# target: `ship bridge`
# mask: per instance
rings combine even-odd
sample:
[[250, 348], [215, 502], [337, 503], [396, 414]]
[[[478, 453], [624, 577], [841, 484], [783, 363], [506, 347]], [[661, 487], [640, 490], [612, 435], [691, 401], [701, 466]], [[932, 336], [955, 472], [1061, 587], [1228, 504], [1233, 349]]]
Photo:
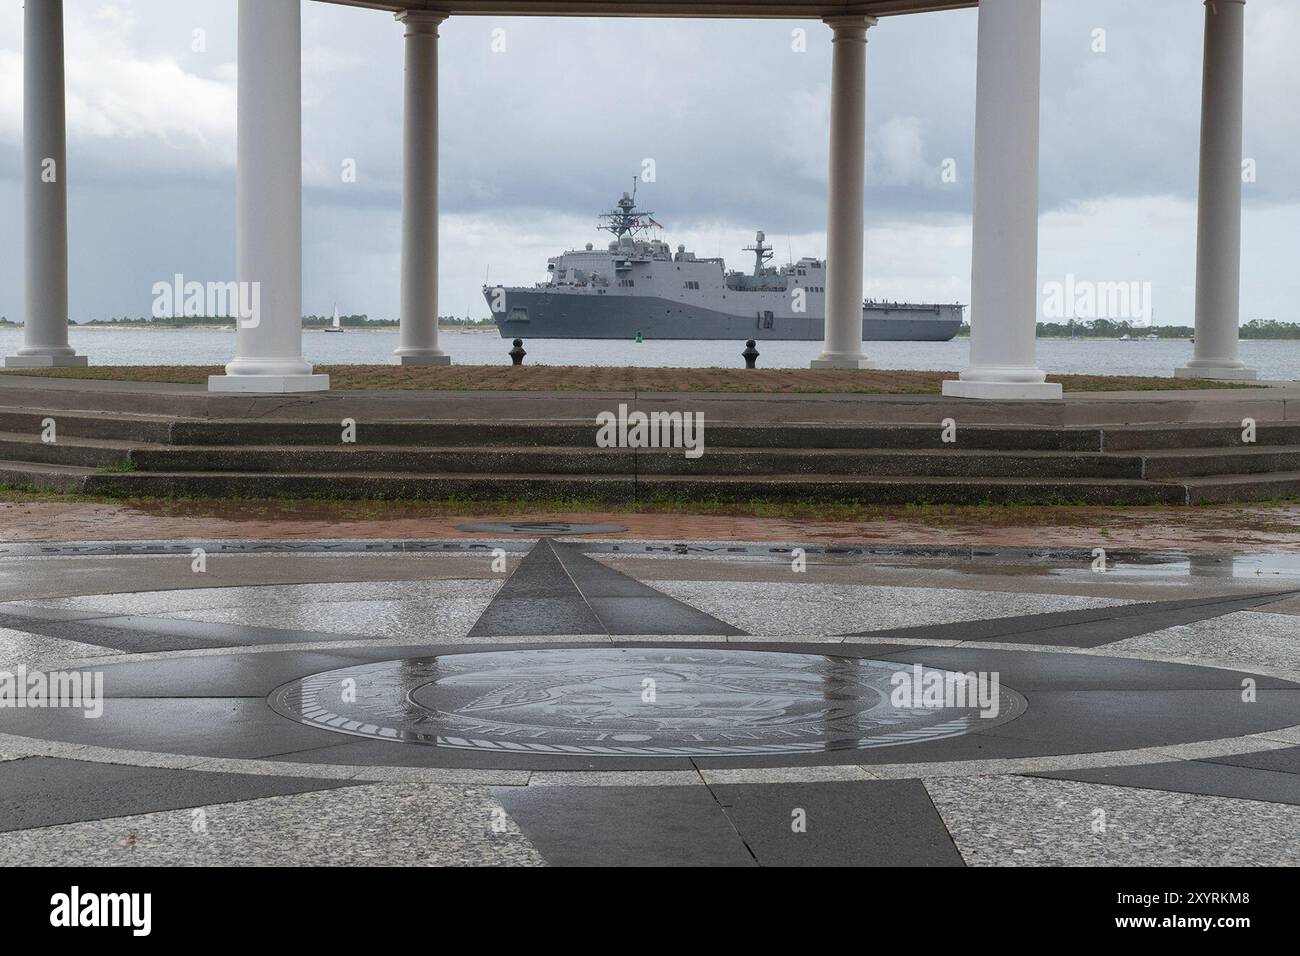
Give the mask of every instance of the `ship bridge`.
[[[825, 22], [832, 48], [825, 338], [814, 367], [868, 368], [862, 341], [867, 37], [883, 18], [978, 6], [970, 363], [959, 379], [944, 383], [945, 394], [975, 398], [1055, 398], [1061, 386], [1047, 384], [1036, 359], [1041, 0], [593, 0], [318, 0], [392, 13], [405, 34], [404, 155], [402, 218], [399, 364], [445, 364], [451, 360], [437, 345], [438, 26], [449, 17], [505, 15], [809, 19]], [[302, 4], [297, 0], [238, 0], [236, 275], [239, 289], [258, 288], [257, 322], [240, 322], [233, 361], [208, 386], [217, 391], [288, 392], [329, 388], [302, 358], [302, 79]], [[1194, 358], [1176, 374], [1198, 378], [1254, 378], [1238, 359], [1245, 30], [1245, 0], [1206, 0], [1204, 30]], [[23, 105], [26, 299], [24, 345], [5, 365], [23, 368], [86, 364], [69, 344], [67, 322], [68, 257], [63, 0], [25, 0]], [[1183, 0], [1169, 14], [1193, 16], [1194, 0]]]

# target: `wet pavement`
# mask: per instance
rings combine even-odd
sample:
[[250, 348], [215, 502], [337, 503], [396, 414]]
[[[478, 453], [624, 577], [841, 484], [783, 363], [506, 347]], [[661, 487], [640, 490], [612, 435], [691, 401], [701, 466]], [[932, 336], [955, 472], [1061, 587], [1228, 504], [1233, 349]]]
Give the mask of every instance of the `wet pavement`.
[[776, 515], [752, 514], [740, 506], [709, 514], [699, 507], [643, 513], [545, 510], [507, 515], [454, 510], [432, 503], [384, 501], [130, 501], [29, 500], [0, 502], [0, 542], [237, 539], [313, 540], [318, 539], [403, 540], [501, 536], [524, 541], [566, 531], [545, 529], [558, 523], [602, 527], [601, 538], [626, 540], [811, 542], [914, 546], [1087, 547], [1158, 549], [1195, 553], [1243, 552], [1300, 553], [1300, 504], [1117, 508], [1070, 506], [1014, 507], [878, 507], [863, 509], [789, 506]]
[[[413, 539], [106, 541], [4, 544], [0, 560], [0, 864], [372, 863], [817, 865], [1267, 864], [1300, 863], [1300, 562], [1287, 553], [1108, 550], [1099, 556], [1089, 542], [904, 546], [801, 538], [648, 540], [608, 529], [529, 527], [534, 535], [498, 528]], [[63, 679], [63, 707], [32, 693], [36, 677]], [[637, 516], [544, 519], [636, 527]]]

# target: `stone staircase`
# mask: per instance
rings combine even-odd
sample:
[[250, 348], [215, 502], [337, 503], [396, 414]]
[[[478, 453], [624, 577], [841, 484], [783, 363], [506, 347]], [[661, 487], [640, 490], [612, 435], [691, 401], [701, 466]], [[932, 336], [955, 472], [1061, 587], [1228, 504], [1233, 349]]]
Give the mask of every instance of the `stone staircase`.
[[[1173, 505], [1282, 499], [1300, 495], [1300, 423], [1259, 423], [1255, 444], [1243, 444], [1240, 424], [959, 426], [954, 443], [945, 443], [938, 424], [707, 423], [704, 456], [689, 460], [680, 449], [600, 449], [594, 421], [357, 421], [355, 443], [344, 443], [338, 421], [196, 418], [113, 410], [0, 406], [0, 485], [117, 497], [154, 496], [433, 499], [586, 499], [615, 504], [656, 500], [981, 504]], [[46, 420], [55, 421], [56, 442], [41, 440]]]

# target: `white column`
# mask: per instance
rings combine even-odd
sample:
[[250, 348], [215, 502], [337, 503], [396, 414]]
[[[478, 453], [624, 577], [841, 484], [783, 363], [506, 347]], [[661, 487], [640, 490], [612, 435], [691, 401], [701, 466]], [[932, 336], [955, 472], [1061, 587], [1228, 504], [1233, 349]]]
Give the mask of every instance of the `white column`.
[[400, 343], [390, 360], [393, 365], [449, 365], [452, 359], [438, 348], [438, 28], [447, 15], [437, 12], [408, 10], [395, 15], [405, 26], [404, 146], [403, 175], [400, 316]]
[[1174, 373], [1179, 378], [1256, 379], [1256, 371], [1245, 367], [1238, 357], [1240, 296], [1244, 48], [1244, 0], [1207, 0], [1204, 45], [1199, 188], [1194, 358]]
[[68, 326], [67, 209], [63, 0], [26, 0], [24, 7], [24, 115], [23, 172], [25, 195], [25, 322], [23, 347], [4, 361], [7, 368], [26, 368], [86, 366], [88, 360], [69, 347]]
[[864, 179], [866, 110], [866, 60], [867, 30], [877, 22], [875, 18], [860, 15], [828, 18], [824, 21], [833, 28], [830, 135], [829, 192], [824, 350], [811, 364], [811, 368], [869, 368], [873, 366], [863, 351]]
[[315, 375], [302, 354], [301, 8], [299, 0], [238, 0], [236, 275], [241, 293], [235, 358], [226, 368], [226, 375], [209, 378], [210, 392], [296, 392], [328, 389], [328, 375]]
[[1037, 367], [1036, 356], [1039, 159], [1041, 0], [982, 0], [979, 6], [975, 144], [970, 365], [957, 380], [943, 382], [944, 396], [991, 399], [1056, 399], [1062, 396], [1061, 385], [1045, 383], [1045, 372]]

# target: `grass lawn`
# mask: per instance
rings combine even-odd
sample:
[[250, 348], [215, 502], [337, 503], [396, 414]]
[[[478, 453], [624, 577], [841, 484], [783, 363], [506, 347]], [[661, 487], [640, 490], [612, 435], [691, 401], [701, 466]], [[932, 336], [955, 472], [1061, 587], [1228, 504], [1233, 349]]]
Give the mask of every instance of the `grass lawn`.
[[[334, 390], [441, 390], [651, 392], [841, 393], [872, 394], [939, 395], [943, 380], [956, 378], [955, 371], [935, 371], [688, 368], [647, 368], [534, 365], [519, 367], [501, 365], [483, 366], [404, 367], [380, 365], [350, 365], [316, 367], [315, 371], [329, 375]], [[0, 373], [68, 379], [206, 385], [208, 376], [224, 373], [220, 366], [95, 366], [84, 368], [25, 370]], [[1165, 377], [1050, 375], [1048, 381], [1061, 383], [1067, 392], [1085, 392], [1260, 387], [1250, 384]]]

